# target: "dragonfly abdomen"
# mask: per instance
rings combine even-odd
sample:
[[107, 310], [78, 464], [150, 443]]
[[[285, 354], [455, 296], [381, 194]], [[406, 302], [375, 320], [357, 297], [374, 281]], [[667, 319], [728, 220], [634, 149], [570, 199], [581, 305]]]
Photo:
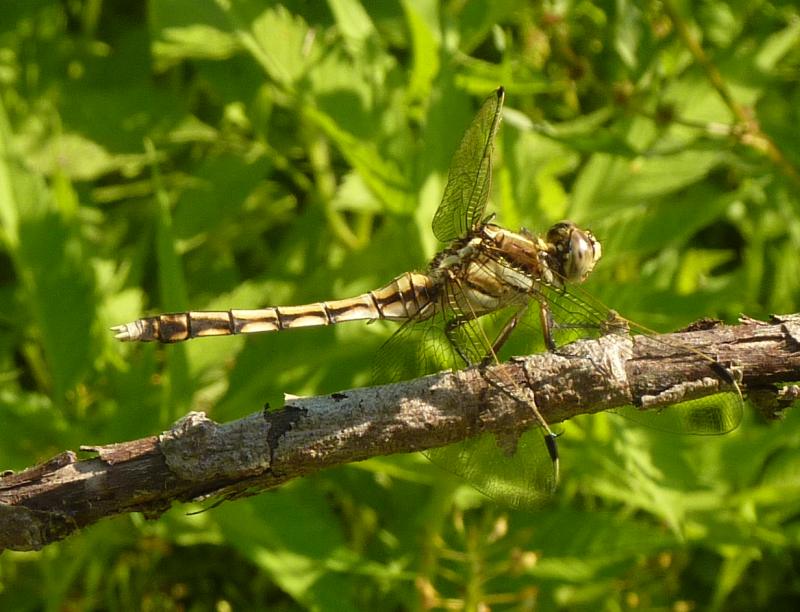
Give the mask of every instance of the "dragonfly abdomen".
[[123, 341], [156, 341], [164, 343], [174, 343], [200, 337], [219, 336], [268, 332], [301, 327], [322, 326], [348, 321], [385, 319], [402, 321], [414, 317], [421, 319], [428, 318], [434, 314], [436, 306], [437, 285], [431, 277], [417, 273], [404, 273], [383, 287], [351, 298], [293, 306], [270, 307], [259, 309], [233, 309], [226, 311], [191, 311], [156, 315], [113, 327], [117, 339]]

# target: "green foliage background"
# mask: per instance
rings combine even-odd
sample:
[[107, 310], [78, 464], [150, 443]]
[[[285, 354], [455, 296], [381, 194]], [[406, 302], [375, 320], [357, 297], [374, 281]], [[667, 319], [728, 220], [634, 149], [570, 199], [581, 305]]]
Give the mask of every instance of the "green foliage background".
[[[513, 2], [509, 1], [291, 2], [152, 0], [146, 3], [94, 0], [4, 0], [0, 25], [0, 469], [20, 469], [79, 445], [127, 440], [158, 433], [192, 408], [223, 422], [281, 402], [283, 393], [326, 393], [368, 383], [371, 360], [390, 327], [354, 325], [252, 337], [209, 340], [164, 348], [115, 343], [107, 327], [158, 311], [287, 304], [354, 295], [424, 263], [436, 248], [429, 224], [442, 192], [449, 157], [480, 101], [501, 83], [508, 89], [507, 109], [499, 137], [493, 200], [500, 222], [540, 230], [565, 216], [595, 230], [606, 253], [586, 288], [610, 306], [644, 324], [670, 331], [700, 317], [795, 311], [800, 293], [800, 130], [800, 13], [793, 2]], [[502, 509], [417, 456], [388, 457], [326, 472], [274, 491], [187, 517], [202, 505], [177, 506], [154, 522], [134, 514], [106, 521], [39, 553], [5, 553], [0, 559], [0, 609], [462, 609], [778, 609], [799, 599], [800, 433], [797, 414], [767, 425], [750, 411], [738, 431], [716, 439], [660, 434], [603, 414], [565, 424], [562, 486], [551, 504], [532, 514]]]

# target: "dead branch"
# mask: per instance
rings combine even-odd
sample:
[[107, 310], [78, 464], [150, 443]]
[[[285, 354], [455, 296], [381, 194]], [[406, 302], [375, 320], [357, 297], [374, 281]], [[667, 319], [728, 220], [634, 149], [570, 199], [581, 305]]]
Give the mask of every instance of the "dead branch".
[[135, 510], [156, 518], [174, 502], [218, 496], [224, 498], [254, 494], [322, 469], [380, 455], [411, 452], [445, 445], [486, 432], [520, 433], [535, 423], [528, 402], [533, 398], [547, 422], [555, 424], [578, 414], [591, 413], [631, 404], [648, 409], [717, 392], [729, 386], [706, 360], [685, 348], [686, 344], [739, 371], [742, 388], [753, 395], [782, 397], [779, 385], [800, 379], [800, 316], [774, 317], [769, 324], [748, 319], [736, 326], [717, 325], [654, 337], [611, 334], [596, 340], [577, 342], [556, 352], [514, 359], [498, 366], [443, 373], [385, 386], [355, 389], [324, 396], [291, 399], [278, 411], [259, 411], [239, 420], [220, 425], [198, 412], [190, 413], [161, 435], [122, 443], [81, 447], [97, 456], [80, 460], [69, 450], [35, 467], [0, 477], [0, 549], [32, 550], [40, 548], [102, 518]]

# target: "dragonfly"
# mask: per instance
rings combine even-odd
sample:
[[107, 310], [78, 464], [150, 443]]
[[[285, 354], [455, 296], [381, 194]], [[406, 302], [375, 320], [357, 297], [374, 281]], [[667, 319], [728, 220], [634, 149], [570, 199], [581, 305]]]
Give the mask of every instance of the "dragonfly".
[[[395, 321], [403, 324], [386, 343], [379, 354], [376, 378], [388, 382], [447, 369], [497, 362], [500, 349], [522, 322], [537, 318], [547, 350], [555, 351], [559, 330], [603, 330], [613, 312], [573, 291], [587, 279], [602, 256], [601, 242], [589, 231], [569, 221], [558, 221], [541, 237], [525, 229], [515, 232], [496, 224], [486, 212], [491, 186], [494, 143], [501, 121], [505, 92], [502, 86], [484, 101], [453, 155], [443, 196], [432, 222], [433, 234], [445, 246], [422, 272], [404, 272], [385, 285], [354, 297], [300, 305], [218, 311], [191, 311], [159, 314], [112, 327], [116, 340], [173, 343], [199, 338], [268, 332], [354, 321]], [[513, 507], [535, 507], [550, 497], [559, 479], [559, 458], [555, 435], [529, 395], [521, 394], [537, 425], [511, 443], [487, 433], [444, 448], [425, 451], [433, 462], [462, 477], [491, 498]], [[741, 417], [741, 393], [726, 393], [711, 407], [691, 407], [689, 417], [677, 419], [679, 423], [704, 422], [702, 433], [721, 433], [736, 427]], [[713, 357], [702, 355], [716, 375], [735, 385]]]

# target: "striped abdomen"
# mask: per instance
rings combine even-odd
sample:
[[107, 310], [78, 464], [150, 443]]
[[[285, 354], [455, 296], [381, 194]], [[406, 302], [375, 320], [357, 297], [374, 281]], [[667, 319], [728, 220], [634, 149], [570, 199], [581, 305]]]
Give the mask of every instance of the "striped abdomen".
[[124, 341], [157, 341], [167, 343], [178, 342], [200, 337], [266, 332], [301, 327], [328, 325], [347, 321], [384, 319], [402, 321], [414, 317], [424, 319], [433, 315], [436, 308], [437, 287], [429, 276], [417, 273], [404, 273], [382, 288], [351, 298], [298, 306], [274, 307], [253, 310], [197, 311], [163, 314], [112, 327], [117, 339]]

